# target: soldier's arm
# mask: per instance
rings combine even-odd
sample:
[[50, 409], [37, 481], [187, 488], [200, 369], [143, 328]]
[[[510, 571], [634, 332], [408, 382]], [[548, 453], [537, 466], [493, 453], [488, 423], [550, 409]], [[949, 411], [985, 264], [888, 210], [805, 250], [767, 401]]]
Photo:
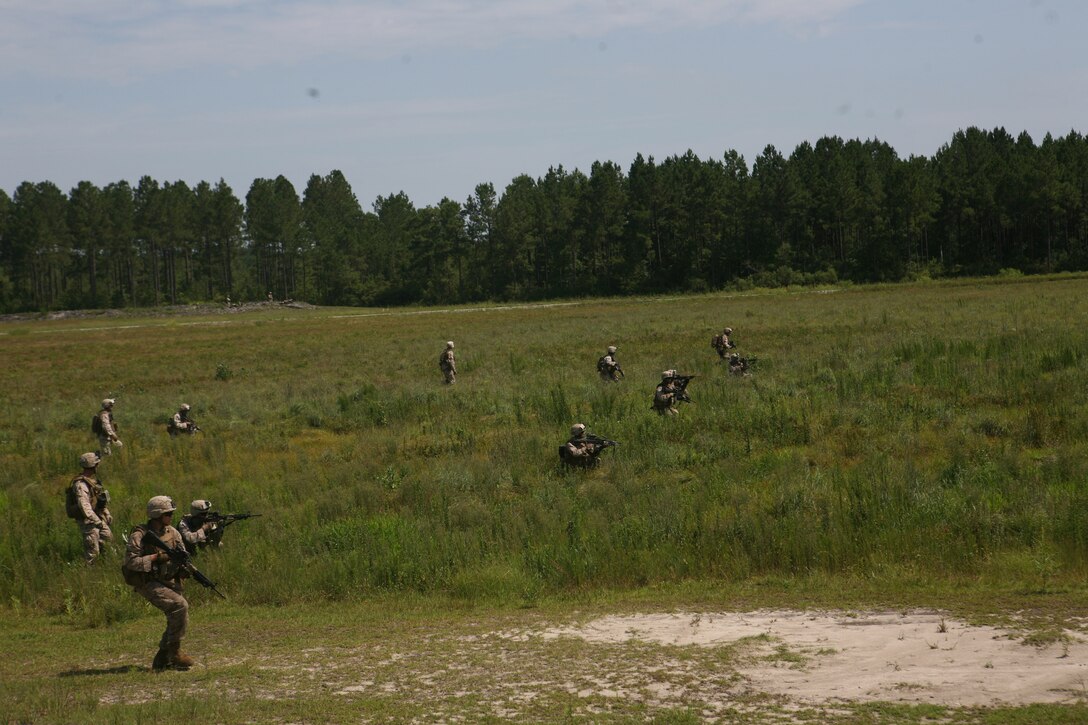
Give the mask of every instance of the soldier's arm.
[[139, 572], [150, 573], [158, 556], [157, 553], [146, 555], [142, 555], [142, 541], [144, 534], [143, 530], [137, 529], [132, 532], [127, 542], [123, 566], [128, 569]]
[[103, 432], [108, 438], [114, 439], [117, 437], [115, 429], [108, 414], [101, 414], [101, 424]]
[[202, 527], [198, 527], [195, 531], [191, 530], [189, 522], [183, 518], [179, 525], [178, 530], [185, 544], [194, 544], [205, 543], [206, 539], [206, 534]]
[[76, 484], [77, 498], [78, 505], [82, 513], [84, 521], [97, 525], [101, 525], [102, 521], [98, 514], [95, 513], [94, 508], [95, 502], [91, 500], [90, 489], [84, 481], [80, 481]]

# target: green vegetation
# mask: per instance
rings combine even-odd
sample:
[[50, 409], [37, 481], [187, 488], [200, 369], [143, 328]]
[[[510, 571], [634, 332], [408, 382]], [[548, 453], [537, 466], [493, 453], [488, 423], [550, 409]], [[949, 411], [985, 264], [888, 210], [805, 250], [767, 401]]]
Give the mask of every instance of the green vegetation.
[[266, 299], [266, 294], [328, 305], [453, 304], [484, 300], [538, 300], [546, 297], [659, 293], [906, 280], [996, 273], [1011, 279], [1026, 273], [1088, 270], [1088, 138], [1077, 130], [1057, 139], [1048, 134], [1038, 144], [1027, 134], [971, 127], [957, 132], [930, 157], [902, 157], [885, 141], [824, 137], [786, 153], [770, 145], [749, 162], [733, 149], [716, 158], [701, 159], [691, 152], [658, 160], [638, 154], [626, 170], [613, 161], [594, 162], [588, 172], [551, 167], [541, 176], [519, 175], [504, 187], [481, 182], [462, 203], [450, 198], [418, 209], [403, 192], [375, 199], [369, 209], [362, 206], [341, 171], [312, 175], [301, 193], [284, 177], [254, 179], [243, 202], [226, 183], [159, 182], [149, 176], [99, 187], [84, 180], [66, 194], [52, 182], [22, 182], [10, 196], [0, 189], [0, 312]]
[[[117, 549], [91, 570], [81, 564], [79, 536], [64, 514], [62, 493], [80, 453], [95, 447], [88, 426], [101, 398], [113, 395], [124, 448], [102, 463], [118, 538], [140, 520], [151, 495], [211, 499], [219, 510], [263, 512], [266, 516], [232, 526], [223, 550], [201, 554], [199, 563], [231, 600], [220, 604], [191, 584], [196, 641], [224, 668], [177, 676], [185, 691], [168, 701], [172, 716], [197, 710], [198, 692], [213, 686], [224, 692], [205, 719], [228, 722], [263, 718], [268, 673], [231, 655], [232, 644], [281, 659], [303, 645], [273, 624], [281, 616], [315, 647], [366, 647], [431, 626], [461, 632], [479, 612], [501, 619], [527, 606], [629, 602], [812, 606], [938, 606], [991, 622], [1017, 609], [1038, 620], [1037, 646], [1063, 642], [1062, 627], [1082, 609], [1088, 563], [1088, 331], [1088, 281], [1075, 275], [900, 286], [613, 300], [493, 309], [462, 308], [446, 311], [272, 310], [222, 317], [50, 321], [0, 329], [0, 386], [7, 404], [0, 428], [0, 648], [8, 653], [0, 680], [17, 664], [31, 674], [2, 686], [0, 699], [44, 722], [103, 715], [100, 689], [136, 690], [146, 674], [123, 668], [146, 659], [158, 616], [122, 585]], [[589, 473], [561, 469], [555, 452], [575, 420], [622, 443]], [[666, 367], [698, 375], [678, 418], [660, 418], [649, 411], [653, 385]], [[759, 355], [760, 371], [747, 379], [726, 375], [708, 341], [725, 323], [733, 327], [742, 352]], [[73, 663], [110, 653], [92, 688], [77, 676], [48, 691], [37, 678], [60, 648]], [[378, 719], [423, 716], [434, 706], [485, 714], [454, 696], [423, 706], [369, 695]], [[140, 706], [127, 697], [109, 711], [116, 722], [152, 717], [168, 708], [159, 679]], [[281, 718], [334, 721], [355, 710], [310, 710], [322, 695], [312, 691], [295, 705], [276, 704]], [[595, 359], [613, 342], [628, 378], [618, 385], [600, 383]], [[164, 423], [182, 401], [206, 433], [170, 439]], [[912, 721], [921, 709], [857, 707], [846, 721]], [[459, 376], [456, 386], [443, 387], [436, 359], [447, 338], [457, 341]], [[686, 722], [702, 716], [682, 707], [674, 712], [608, 711], [622, 718]], [[553, 691], [529, 717], [560, 720], [571, 699]], [[1042, 720], [1075, 721], [1062, 707], [1039, 708]], [[959, 721], [957, 712], [925, 707], [925, 716]], [[371, 634], [344, 633], [352, 616]], [[250, 706], [246, 717], [228, 710], [231, 702]], [[1019, 722], [1012, 708], [993, 722]]]

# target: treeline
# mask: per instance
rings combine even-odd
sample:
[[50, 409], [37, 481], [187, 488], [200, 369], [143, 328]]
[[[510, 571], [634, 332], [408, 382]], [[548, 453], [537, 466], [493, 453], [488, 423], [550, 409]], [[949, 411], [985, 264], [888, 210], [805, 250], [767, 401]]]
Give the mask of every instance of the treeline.
[[986, 274], [1010, 267], [1026, 272], [1088, 269], [1088, 138], [1076, 132], [1037, 145], [1028, 134], [972, 128], [959, 132], [932, 157], [901, 158], [888, 143], [827, 137], [800, 145], [787, 157], [770, 145], [749, 165], [735, 150], [705, 161], [691, 152], [660, 161], [638, 155], [625, 172], [616, 162], [595, 162], [588, 173], [551, 167], [542, 177], [518, 176], [499, 194], [491, 183], [480, 183], [467, 199], [417, 208], [403, 192], [379, 198], [365, 212], [341, 172], [311, 176], [301, 195], [285, 177], [255, 180], [242, 201], [226, 183], [162, 183], [145, 176], [134, 187], [124, 180], [100, 188], [84, 180], [66, 194], [52, 182], [21, 183], [11, 196], [0, 189], [0, 310], [13, 311], [154, 304], [274, 296], [338, 305], [432, 303], [714, 289], [733, 284], [777, 285], [855, 281], [893, 281], [924, 275]]

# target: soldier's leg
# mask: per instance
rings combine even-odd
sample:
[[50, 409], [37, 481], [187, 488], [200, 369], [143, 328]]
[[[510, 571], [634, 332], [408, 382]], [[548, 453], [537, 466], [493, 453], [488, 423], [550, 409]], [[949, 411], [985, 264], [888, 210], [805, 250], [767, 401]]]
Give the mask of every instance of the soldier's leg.
[[80, 526], [84, 552], [84, 559], [86, 564], [91, 565], [98, 558], [100, 547], [100, 531], [99, 527], [88, 522], [79, 523]]
[[107, 456], [111, 455], [111, 442], [108, 436], [100, 436], [98, 438], [99, 444], [99, 448], [98, 452], [99, 456]]
[[188, 603], [182, 594], [158, 582], [150, 581], [135, 590], [154, 606], [166, 615], [167, 625], [160, 641], [160, 649], [168, 649], [172, 644], [179, 643], [187, 631], [188, 617]]

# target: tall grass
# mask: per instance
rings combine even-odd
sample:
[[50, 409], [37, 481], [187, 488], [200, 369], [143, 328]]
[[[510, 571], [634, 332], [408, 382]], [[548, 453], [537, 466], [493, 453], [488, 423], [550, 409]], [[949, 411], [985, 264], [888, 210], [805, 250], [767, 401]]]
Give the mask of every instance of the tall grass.
[[[270, 603], [359, 597], [378, 590], [531, 600], [543, 593], [683, 580], [809, 574], [902, 578], [988, 577], [1014, 586], [1055, 587], [1082, 579], [1088, 562], [1087, 333], [1071, 320], [1087, 319], [1088, 283], [1075, 277], [1037, 281], [855, 289], [820, 295], [782, 293], [595, 302], [574, 306], [412, 316], [336, 317], [336, 309], [231, 319], [231, 324], [185, 325], [135, 320], [142, 327], [94, 330], [75, 322], [39, 323], [26, 335], [0, 336], [5, 415], [0, 420], [0, 602], [9, 607], [34, 607], [99, 625], [137, 615], [143, 605], [119, 583], [119, 545], [93, 570], [82, 567], [76, 527], [63, 516], [62, 493], [80, 453], [94, 447], [88, 423], [102, 396], [114, 395], [125, 447], [100, 467], [112, 496], [117, 538], [143, 519], [144, 502], [154, 494], [211, 499], [218, 509], [264, 512], [265, 516], [232, 526], [222, 550], [202, 554], [199, 562], [235, 600]], [[556, 448], [578, 420], [621, 442], [593, 472], [574, 472], [557, 466]], [[728, 376], [707, 344], [711, 333], [728, 322], [747, 352], [761, 358], [758, 373], [744, 379]], [[662, 419], [650, 411], [651, 393], [663, 368], [697, 374], [679, 417]], [[164, 420], [183, 401], [191, 404], [205, 434], [170, 439]], [[607, 344], [618, 344], [627, 379], [611, 386], [598, 381], [594, 362]], [[450, 338], [456, 340], [461, 372], [456, 386], [443, 386], [434, 359]]]

